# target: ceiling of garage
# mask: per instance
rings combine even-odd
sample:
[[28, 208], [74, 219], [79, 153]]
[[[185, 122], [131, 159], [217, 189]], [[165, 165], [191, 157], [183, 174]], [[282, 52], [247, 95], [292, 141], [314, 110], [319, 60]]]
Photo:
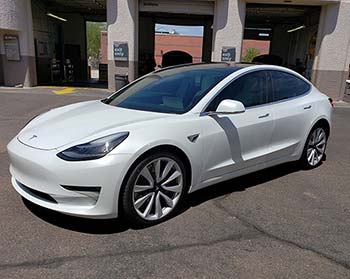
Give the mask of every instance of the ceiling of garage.
[[86, 17], [103, 16], [105, 17], [106, 13], [106, 0], [43, 0], [43, 1], [50, 11], [70, 13], [77, 13], [85, 15]]
[[304, 22], [306, 18], [310, 18], [314, 15], [319, 15], [320, 11], [320, 7], [310, 6], [292, 6], [280, 5], [248, 4], [246, 10], [246, 20], [248, 24], [278, 24], [295, 24]]

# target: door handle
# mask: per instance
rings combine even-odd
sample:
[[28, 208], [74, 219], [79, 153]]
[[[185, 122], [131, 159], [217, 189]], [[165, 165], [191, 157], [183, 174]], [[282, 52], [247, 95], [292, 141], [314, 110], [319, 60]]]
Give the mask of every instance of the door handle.
[[270, 114], [268, 113], [265, 114], [258, 117], [260, 119], [268, 117]]
[[309, 105], [303, 108], [306, 110], [309, 109], [311, 109], [311, 107], [313, 106]]

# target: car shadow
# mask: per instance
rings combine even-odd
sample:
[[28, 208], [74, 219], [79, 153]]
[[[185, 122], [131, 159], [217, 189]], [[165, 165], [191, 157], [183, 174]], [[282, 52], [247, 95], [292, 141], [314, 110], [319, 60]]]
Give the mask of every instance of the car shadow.
[[246, 189], [257, 186], [266, 182], [274, 180], [294, 172], [303, 171], [300, 166], [297, 162], [290, 162], [255, 172], [242, 176], [226, 181], [204, 188], [193, 193], [189, 194], [184, 207], [188, 207], [186, 210], [190, 207], [194, 207], [199, 205], [207, 201], [223, 196], [237, 192], [245, 191]]
[[[264, 183], [295, 172], [302, 171], [298, 163], [292, 162], [273, 167], [246, 175], [220, 183], [214, 185], [197, 191], [188, 195], [181, 208], [174, 217], [178, 216], [186, 211], [191, 207], [195, 207], [210, 200], [237, 192], [244, 191], [249, 188], [257, 186]], [[68, 230], [91, 234], [111, 234], [123, 232], [129, 229], [133, 229], [137, 230], [146, 228], [146, 226], [140, 227], [136, 227], [129, 224], [126, 221], [119, 218], [115, 219], [107, 219], [103, 220], [97, 219], [89, 219], [70, 216], [38, 206], [23, 198], [23, 201], [26, 206], [34, 215], [51, 224]]]
[[39, 206], [23, 198], [22, 199], [24, 204], [33, 214], [46, 222], [58, 227], [73, 231], [75, 231], [90, 234], [110, 234], [119, 233], [127, 230], [131, 227], [127, 223], [123, 221], [118, 218], [110, 219], [90, 219], [71, 216], [67, 215], [48, 209]]

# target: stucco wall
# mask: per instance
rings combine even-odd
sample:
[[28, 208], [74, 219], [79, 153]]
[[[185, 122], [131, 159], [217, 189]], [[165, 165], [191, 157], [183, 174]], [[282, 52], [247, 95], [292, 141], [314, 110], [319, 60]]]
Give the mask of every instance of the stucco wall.
[[316, 48], [316, 56], [313, 71], [312, 81], [317, 85], [319, 89], [335, 99], [339, 100], [343, 98], [345, 91], [345, 81], [348, 76], [350, 57], [350, 26], [349, 22], [350, 8], [350, 0], [342, 0], [340, 4], [335, 4], [324, 6], [322, 8], [318, 32], [318, 36]]
[[12, 86], [22, 84], [25, 86], [32, 86], [36, 84], [36, 77], [34, 52], [33, 29], [32, 21], [31, 2], [30, 0], [0, 0], [0, 35], [2, 38], [5, 34], [18, 36], [20, 49], [20, 61], [10, 61], [6, 60], [3, 41], [1, 45], [3, 55], [1, 55], [3, 74], [3, 83], [7, 86]]
[[245, 9], [246, 5], [245, 1], [241, 0], [229, 1], [231, 0], [217, 0], [215, 3], [214, 21], [213, 28], [213, 36], [212, 61], [221, 61], [221, 55], [222, 47], [236, 47], [236, 61], [240, 61], [241, 55], [243, 35], [245, 18]]
[[[115, 74], [128, 74], [131, 81], [137, 77], [138, 65], [138, 12], [139, 0], [127, 0], [123, 1], [107, 0], [107, 19], [108, 41], [108, 86], [110, 90], [115, 90], [115, 80], [114, 78]], [[113, 50], [113, 42], [115, 41], [128, 42], [128, 49], [129, 55], [128, 62], [114, 61]]]
[[[3, 46], [3, 37], [0, 33], [0, 86], [3, 85], [4, 85], [4, 74], [3, 65], [2, 67], [3, 61], [2, 63], [3, 58], [2, 58], [4, 54], [2, 46]], [[1, 30], [0, 32], [1, 34]]]

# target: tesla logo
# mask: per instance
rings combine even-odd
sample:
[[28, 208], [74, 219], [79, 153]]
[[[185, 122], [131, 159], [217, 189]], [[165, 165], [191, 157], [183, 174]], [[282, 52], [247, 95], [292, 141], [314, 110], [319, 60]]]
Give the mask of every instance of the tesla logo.
[[37, 138], [37, 135], [34, 134], [33, 136], [28, 139], [31, 140]]

